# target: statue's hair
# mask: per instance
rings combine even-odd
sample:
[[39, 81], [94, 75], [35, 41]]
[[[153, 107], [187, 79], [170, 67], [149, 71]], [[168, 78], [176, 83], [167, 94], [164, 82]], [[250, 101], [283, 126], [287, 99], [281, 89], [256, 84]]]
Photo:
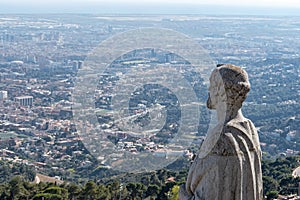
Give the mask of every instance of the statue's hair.
[[224, 64], [222, 65], [218, 65], [216, 69], [216, 70], [221, 77], [222, 79], [222, 85], [224, 88], [226, 95], [226, 100], [229, 104], [233, 104], [241, 106], [243, 102], [246, 98], [248, 93], [250, 90], [250, 84], [248, 78], [247, 72], [240, 67], [228, 64]]

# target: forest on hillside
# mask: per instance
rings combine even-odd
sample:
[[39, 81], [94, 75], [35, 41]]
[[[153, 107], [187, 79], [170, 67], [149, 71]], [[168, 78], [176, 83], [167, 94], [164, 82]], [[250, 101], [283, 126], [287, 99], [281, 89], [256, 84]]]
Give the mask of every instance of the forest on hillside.
[[[82, 182], [64, 182], [63, 184], [49, 183], [42, 183], [36, 184], [32, 182], [35, 175], [34, 169], [22, 164], [17, 165], [4, 161], [0, 161], [0, 200], [28, 199], [37, 200], [97, 200], [121, 199], [125, 200], [136, 199], [149, 199], [170, 200], [178, 198], [178, 192], [179, 188], [185, 181], [188, 171], [187, 167], [182, 170], [175, 170], [163, 169], [152, 172], [137, 174], [121, 174], [108, 178], [96, 178]], [[288, 195], [297, 193], [300, 177], [296, 178], [292, 176], [292, 171], [299, 166], [300, 160], [300, 155], [288, 157], [281, 157], [274, 160], [265, 160], [262, 162], [263, 176], [264, 194], [268, 200], [274, 199], [280, 194]]]

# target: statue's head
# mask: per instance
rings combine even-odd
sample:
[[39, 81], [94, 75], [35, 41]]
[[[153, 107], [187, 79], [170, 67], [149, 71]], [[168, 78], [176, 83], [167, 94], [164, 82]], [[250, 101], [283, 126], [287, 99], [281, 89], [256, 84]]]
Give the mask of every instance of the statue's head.
[[209, 97], [207, 103], [207, 107], [210, 109], [216, 109], [217, 105], [221, 103], [231, 107], [234, 106], [240, 108], [242, 104], [246, 98], [248, 93], [250, 90], [250, 85], [246, 71], [240, 67], [228, 64], [221, 64], [223, 65], [218, 65], [216, 69], [212, 73], [210, 79], [209, 93]]

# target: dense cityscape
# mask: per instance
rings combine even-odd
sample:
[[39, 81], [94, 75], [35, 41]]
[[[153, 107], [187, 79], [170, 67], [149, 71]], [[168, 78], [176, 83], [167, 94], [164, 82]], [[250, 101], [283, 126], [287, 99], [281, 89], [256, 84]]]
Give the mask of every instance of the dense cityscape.
[[[300, 106], [299, 102], [300, 90], [300, 29], [299, 18], [272, 17], [178, 16], [121, 16], [85, 15], [0, 15], [0, 24], [0, 160], [32, 167], [37, 174], [34, 179], [37, 183], [46, 175], [56, 181], [66, 180], [83, 183], [100, 169], [109, 170], [114, 165], [118, 165], [114, 158], [109, 162], [102, 156], [96, 157], [85, 144], [77, 130], [79, 125], [73, 119], [73, 109], [77, 107], [72, 96], [78, 71], [82, 69], [88, 54], [104, 40], [116, 34], [135, 29], [147, 27], [167, 28], [186, 34], [202, 46], [215, 63], [231, 63], [245, 68], [249, 74], [252, 88], [244, 107], [244, 114], [253, 121], [259, 131], [264, 160], [299, 155], [300, 145]], [[179, 57], [170, 53], [152, 49], [145, 49], [131, 52], [113, 62], [105, 75], [101, 74], [95, 92], [95, 107], [98, 111], [97, 119], [101, 127], [105, 131], [107, 142], [116, 145], [117, 156], [128, 154], [135, 155], [146, 152], [155, 155], [170, 153], [180, 157], [187, 163], [197, 150], [208, 129], [210, 113], [205, 106], [207, 86], [204, 79], [189, 68], [191, 64], [184, 61]], [[123, 73], [134, 68], [150, 68], [154, 65], [170, 64], [177, 70], [186, 69], [182, 73], [194, 89], [199, 102], [201, 112], [198, 129], [192, 139], [192, 143], [188, 148], [178, 147], [167, 147], [168, 141], [177, 135], [180, 125], [180, 103], [173, 92], [157, 85], [147, 85], [132, 92], [129, 114], [134, 115], [134, 119], [129, 119], [142, 126], [149, 124], [149, 109], [156, 106], [167, 110], [166, 122], [161, 130], [154, 130], [150, 134], [142, 133], [137, 137], [117, 128], [116, 121], [112, 120], [111, 98], [116, 95], [111, 92]], [[96, 177], [115, 175], [115, 172], [106, 172], [104, 176], [100, 171]]]

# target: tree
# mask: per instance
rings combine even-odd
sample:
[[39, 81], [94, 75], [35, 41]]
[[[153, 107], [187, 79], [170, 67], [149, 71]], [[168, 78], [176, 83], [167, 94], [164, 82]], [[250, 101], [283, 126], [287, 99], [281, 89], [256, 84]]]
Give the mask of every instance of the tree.
[[132, 199], [143, 199], [143, 194], [146, 189], [146, 188], [143, 184], [139, 183], [131, 183], [133, 182], [129, 183], [126, 187], [128, 191], [131, 198]]
[[278, 196], [278, 192], [276, 191], [271, 191], [266, 194], [267, 198], [267, 200], [271, 200], [277, 198]]
[[1, 200], [5, 200], [9, 199], [10, 194], [8, 193], [9, 189], [9, 186], [6, 184], [1, 184], [0, 187], [0, 198]]
[[174, 185], [172, 189], [171, 190], [171, 191], [168, 196], [169, 196], [169, 200], [178, 200], [179, 198], [179, 192], [180, 186], [176, 185]]
[[111, 199], [118, 199], [119, 195], [120, 197], [121, 190], [121, 186], [122, 186], [119, 181], [116, 180], [112, 182], [107, 185], [107, 187], [111, 196]]
[[146, 196], [149, 197], [155, 197], [156, 199], [157, 195], [157, 193], [158, 195], [160, 190], [159, 186], [155, 185], [149, 185], [146, 192]]
[[59, 195], [63, 198], [61, 199], [68, 199], [68, 191], [65, 189], [59, 186], [52, 186], [50, 187], [45, 189], [43, 192], [44, 193], [54, 194]]
[[90, 181], [86, 183], [80, 195], [80, 198], [78, 199], [87, 200], [95, 200], [100, 198], [101, 194], [102, 193], [99, 193], [97, 186], [94, 181]]
[[36, 194], [33, 198], [33, 200], [63, 200], [63, 197], [60, 195], [56, 194], [44, 193], [39, 193], [41, 194]]
[[119, 196], [118, 191], [120, 190], [114, 191], [108, 190], [110, 189], [105, 186], [101, 184], [101, 185], [98, 186], [98, 200], [102, 200], [115, 199], [120, 199], [118, 198]]
[[275, 179], [269, 176], [263, 176], [263, 182], [264, 190], [265, 192], [272, 191], [278, 191], [279, 184], [278, 183]]
[[13, 199], [27, 199], [27, 198], [29, 195], [29, 193], [25, 188], [23, 184], [23, 181], [20, 176], [15, 176], [14, 179], [13, 177], [9, 183], [10, 189], [10, 197]]
[[68, 191], [69, 195], [69, 199], [72, 200], [76, 200], [80, 197], [79, 196], [81, 190], [80, 187], [76, 184], [74, 183], [72, 183], [68, 185], [67, 184], [66, 188]]

